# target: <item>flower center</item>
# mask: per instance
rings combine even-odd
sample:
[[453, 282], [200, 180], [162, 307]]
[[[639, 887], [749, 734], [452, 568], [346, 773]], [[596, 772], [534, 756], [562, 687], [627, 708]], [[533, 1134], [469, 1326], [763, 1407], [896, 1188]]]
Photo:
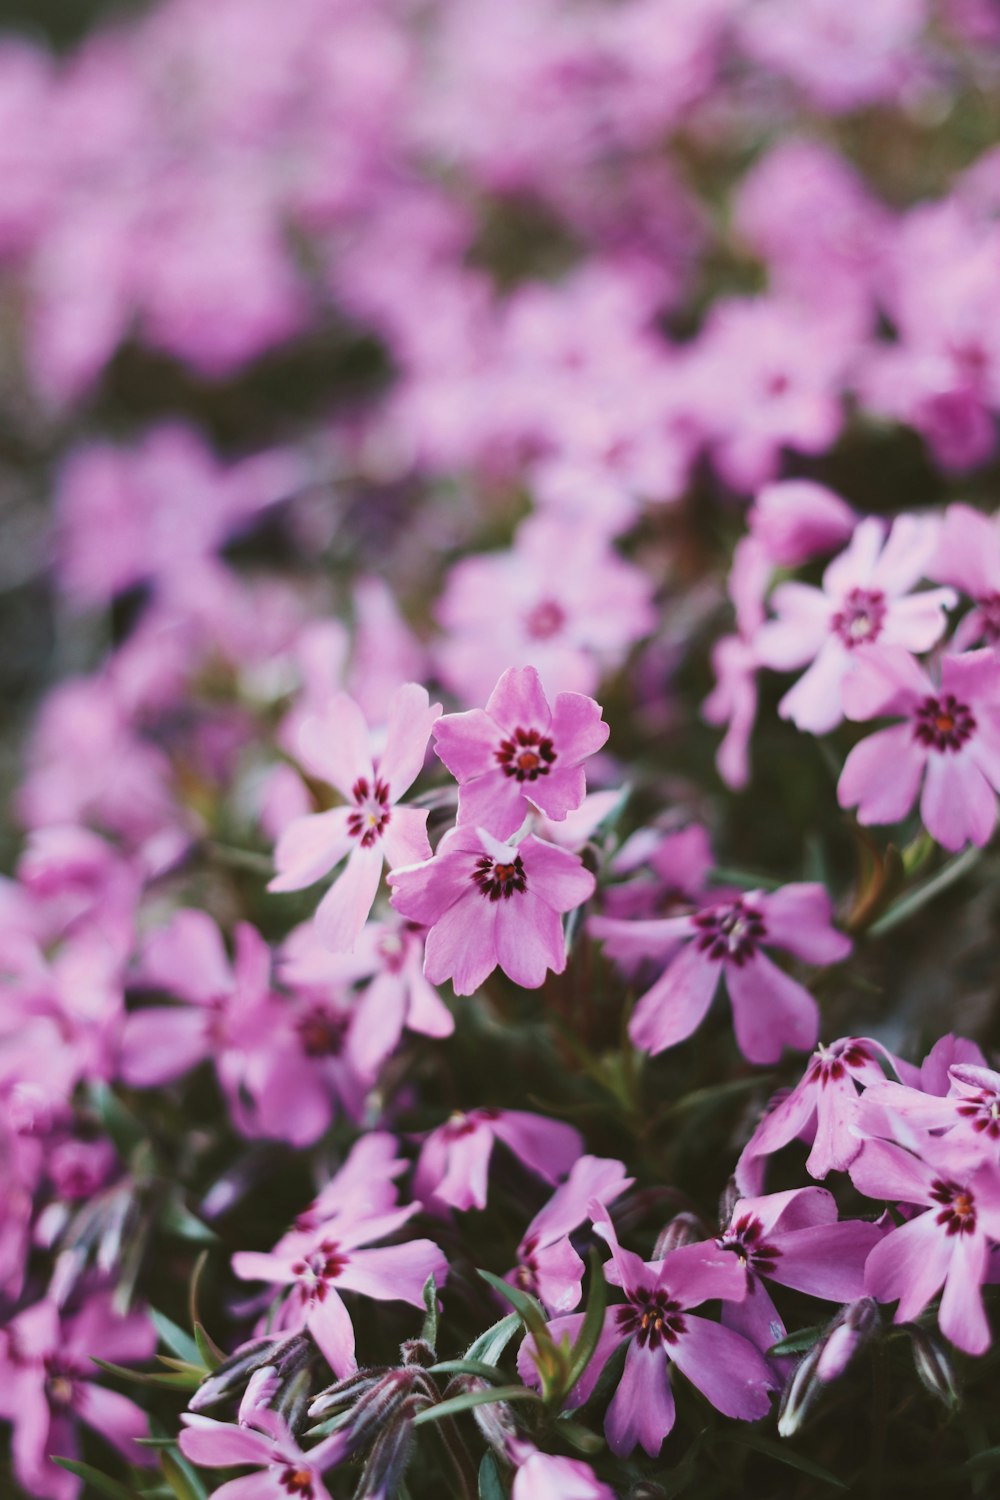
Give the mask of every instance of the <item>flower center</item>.
[[831, 622], [831, 628], [848, 649], [873, 642], [881, 632], [887, 611], [883, 592], [879, 590], [869, 590], [856, 587], [850, 590]]
[[824, 1087], [832, 1081], [837, 1082], [843, 1079], [851, 1068], [858, 1068], [871, 1059], [869, 1052], [861, 1043], [855, 1041], [839, 1042], [828, 1048], [821, 1044], [811, 1060], [808, 1072], [808, 1082]]
[[46, 1371], [45, 1392], [51, 1407], [64, 1409], [72, 1406], [76, 1396], [76, 1386], [78, 1374], [69, 1364], [54, 1354], [45, 1358], [44, 1363]]
[[390, 794], [388, 785], [377, 778], [372, 789], [366, 778], [362, 777], [356, 781], [352, 790], [356, 810], [349, 814], [347, 827], [350, 834], [359, 839], [362, 847], [371, 848], [390, 822]]
[[303, 1500], [314, 1500], [313, 1475], [310, 1469], [288, 1466], [280, 1476], [279, 1482], [288, 1495], [299, 1497]]
[[929, 696], [916, 709], [914, 717], [914, 736], [922, 745], [939, 752], [957, 751], [972, 735], [977, 727], [975, 718], [967, 705], [958, 701], [952, 693], [939, 697]]
[[533, 782], [539, 777], [548, 775], [552, 764], [557, 758], [551, 738], [542, 736], [538, 730], [518, 727], [510, 738], [502, 740], [499, 749], [494, 752], [494, 757], [501, 767], [505, 776], [515, 778], [522, 783], [526, 780]]
[[628, 1302], [614, 1309], [618, 1326], [623, 1334], [636, 1337], [641, 1347], [657, 1348], [662, 1344], [675, 1344], [680, 1336], [686, 1332], [686, 1323], [679, 1304], [664, 1288], [638, 1288], [630, 1297]]
[[946, 1234], [953, 1235], [974, 1232], [976, 1224], [976, 1213], [974, 1197], [969, 1189], [950, 1182], [935, 1180], [932, 1184], [930, 1196], [934, 1201], [943, 1205], [934, 1222], [945, 1227]]
[[978, 1094], [964, 1100], [958, 1107], [957, 1112], [959, 1116], [970, 1120], [972, 1129], [978, 1133], [984, 1133], [993, 1141], [1000, 1139], [1000, 1096], [987, 1090], [982, 1090]]
[[328, 1283], [338, 1278], [349, 1262], [349, 1258], [340, 1252], [337, 1242], [325, 1240], [307, 1257], [293, 1263], [291, 1270], [300, 1280], [300, 1294], [304, 1301], [324, 1301], [327, 1293]]
[[699, 932], [696, 942], [699, 950], [706, 953], [710, 959], [734, 962], [738, 967], [755, 955], [758, 946], [766, 936], [766, 927], [760, 913], [740, 900], [731, 904], [696, 913], [692, 919]]
[[736, 1254], [743, 1266], [763, 1276], [772, 1275], [781, 1256], [781, 1250], [765, 1241], [763, 1226], [760, 1220], [751, 1214], [744, 1214], [730, 1226], [729, 1230], [715, 1241], [719, 1248]]
[[546, 599], [535, 605], [526, 617], [525, 626], [528, 635], [535, 640], [547, 640], [559, 633], [566, 621], [566, 614], [561, 605], [551, 599]]
[[482, 894], [492, 902], [509, 898], [515, 891], [522, 895], [526, 890], [526, 878], [521, 857], [516, 855], [510, 863], [496, 863], [490, 856], [484, 855], [476, 861], [472, 878]]
[[303, 1051], [309, 1058], [316, 1058], [340, 1055], [349, 1025], [348, 1018], [331, 1011], [319, 1004], [310, 1008], [296, 1023], [296, 1028]]

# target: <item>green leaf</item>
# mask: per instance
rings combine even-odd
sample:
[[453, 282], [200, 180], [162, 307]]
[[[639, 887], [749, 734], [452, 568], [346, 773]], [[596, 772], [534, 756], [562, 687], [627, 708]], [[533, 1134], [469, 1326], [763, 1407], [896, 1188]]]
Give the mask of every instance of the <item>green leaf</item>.
[[574, 1418], [563, 1415], [558, 1420], [557, 1429], [562, 1439], [568, 1443], [579, 1452], [589, 1455], [599, 1452], [605, 1447], [604, 1439]]
[[982, 1451], [966, 1461], [965, 1467], [972, 1470], [989, 1469], [1000, 1467], [1000, 1447], [993, 1447]]
[[729, 1439], [741, 1446], [748, 1447], [838, 1489], [847, 1490], [851, 1488], [850, 1484], [842, 1480], [821, 1465], [789, 1448], [753, 1433], [742, 1433]]
[[178, 1455], [165, 1452], [161, 1454], [161, 1468], [177, 1500], [207, 1500], [207, 1492], [200, 1478], [190, 1466]]
[[187, 1364], [199, 1367], [202, 1363], [199, 1349], [195, 1340], [164, 1314], [151, 1308], [150, 1315], [161, 1340], [176, 1356]]
[[170, 1233], [193, 1243], [216, 1244], [220, 1241], [218, 1235], [191, 1212], [184, 1204], [178, 1195], [174, 1193], [165, 1203], [160, 1213], [160, 1225]]
[[413, 1419], [412, 1426], [416, 1427], [457, 1415], [476, 1406], [518, 1400], [529, 1400], [541, 1405], [541, 1397], [534, 1391], [522, 1385], [510, 1385], [464, 1393], [424, 1409]]
[[135, 1148], [145, 1140], [145, 1132], [139, 1120], [117, 1097], [106, 1083], [92, 1083], [88, 1090], [91, 1103], [98, 1115], [106, 1133], [110, 1138], [123, 1161], [127, 1161]]
[[823, 1332], [826, 1325], [814, 1325], [785, 1336], [767, 1350], [767, 1357], [799, 1354], [807, 1352], [814, 1346]]
[[607, 1284], [604, 1276], [603, 1263], [596, 1247], [592, 1247], [590, 1253], [591, 1283], [584, 1320], [572, 1351], [564, 1387], [558, 1394], [560, 1398], [567, 1396], [580, 1379], [596, 1349], [603, 1328], [607, 1299]]
[[203, 1363], [209, 1371], [214, 1371], [225, 1361], [226, 1355], [214, 1341], [200, 1322], [194, 1321], [194, 1339], [200, 1356]]
[[909, 919], [951, 886], [959, 881], [978, 863], [982, 856], [982, 850], [973, 846], [949, 861], [933, 876], [901, 897], [869, 929], [870, 936], [881, 937]]
[[498, 1276], [480, 1269], [477, 1274], [513, 1306], [527, 1329], [538, 1339], [551, 1342], [546, 1319], [541, 1305], [529, 1294], [511, 1285]]
[[479, 1470], [478, 1481], [478, 1492], [479, 1500], [506, 1500], [506, 1494], [499, 1475], [495, 1459], [489, 1451], [483, 1455]]
[[433, 1273], [428, 1276], [422, 1289], [423, 1303], [426, 1310], [421, 1332], [421, 1339], [436, 1351], [438, 1332], [437, 1288]]
[[502, 1372], [494, 1365], [477, 1360], [458, 1359], [438, 1362], [429, 1368], [428, 1374], [462, 1374], [474, 1376], [495, 1383], [502, 1382], [505, 1378]]
[[467, 1361], [480, 1362], [489, 1365], [494, 1365], [511, 1339], [523, 1325], [518, 1313], [511, 1313], [486, 1330], [473, 1341], [464, 1357]]
[[166, 1374], [141, 1372], [90, 1356], [92, 1362], [105, 1371], [125, 1381], [155, 1386], [168, 1389], [193, 1390], [197, 1389], [201, 1382], [201, 1374], [194, 1372], [188, 1374], [184, 1373]]
[[53, 1462], [90, 1485], [95, 1489], [112, 1500], [138, 1500], [137, 1493], [91, 1465], [79, 1461], [52, 1455]]

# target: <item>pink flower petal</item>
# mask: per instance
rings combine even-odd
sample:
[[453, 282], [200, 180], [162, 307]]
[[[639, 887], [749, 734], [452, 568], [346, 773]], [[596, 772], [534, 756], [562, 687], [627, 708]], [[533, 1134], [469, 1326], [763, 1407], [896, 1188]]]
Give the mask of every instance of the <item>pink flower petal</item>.
[[535, 989], [543, 985], [547, 972], [563, 973], [568, 959], [560, 916], [530, 890], [497, 903], [494, 929], [497, 961], [508, 977], [524, 988]]
[[761, 1354], [750, 1342], [728, 1328], [685, 1313], [685, 1331], [670, 1350], [675, 1364], [717, 1410], [730, 1417], [752, 1421], [766, 1415], [770, 1407], [770, 1392], [777, 1382]]
[[121, 1043], [120, 1072], [122, 1079], [132, 1087], [145, 1088], [171, 1081], [181, 1076], [207, 1057], [212, 1047], [205, 1014], [201, 1009], [154, 1007], [130, 1014], [126, 1019]]
[[520, 668], [511, 667], [503, 672], [486, 703], [486, 713], [509, 733], [519, 727], [526, 729], [533, 728], [543, 733], [548, 732], [551, 724], [551, 710], [537, 671], [532, 665]]
[[760, 1064], [776, 1062], [785, 1047], [803, 1051], [813, 1049], [818, 1038], [819, 1014], [815, 1000], [800, 984], [778, 968], [762, 953], [758, 953], [742, 965], [726, 964], [726, 979], [732, 1005], [735, 1035], [741, 1051], [749, 1061]]
[[959, 851], [968, 841], [980, 847], [989, 842], [997, 822], [997, 796], [972, 757], [960, 750], [956, 753], [929, 754], [920, 806], [921, 816], [927, 829], [939, 844], [951, 851]]
[[274, 858], [279, 874], [268, 884], [268, 891], [285, 892], [307, 887], [326, 874], [343, 859], [355, 843], [347, 828], [350, 810], [344, 806], [294, 820], [284, 831], [277, 845]]
[[227, 1467], [231, 1465], [269, 1463], [273, 1452], [273, 1445], [267, 1437], [249, 1428], [222, 1422], [200, 1415], [185, 1413], [182, 1418], [185, 1424], [180, 1433], [179, 1444], [184, 1456], [196, 1464], [214, 1467]]
[[682, 951], [638, 1003], [629, 1024], [629, 1036], [636, 1047], [653, 1055], [684, 1040], [694, 1032], [705, 1017], [717, 988], [721, 970], [718, 964], [707, 959], [691, 944]]
[[982, 1284], [986, 1277], [989, 1260], [989, 1242], [982, 1232], [957, 1234], [939, 1310], [939, 1325], [942, 1332], [958, 1348], [971, 1355], [982, 1355], [990, 1346], [991, 1334], [982, 1299]]
[[389, 822], [382, 835], [381, 841], [385, 859], [390, 870], [419, 863], [431, 857], [431, 851], [426, 832], [428, 813], [426, 809], [393, 806], [389, 815]]
[[327, 1283], [325, 1298], [313, 1304], [307, 1321], [309, 1330], [338, 1379], [343, 1379], [354, 1372], [357, 1367], [355, 1356], [355, 1338], [352, 1321], [338, 1293]]
[[466, 894], [441, 916], [428, 934], [426, 942], [424, 972], [430, 983], [439, 984], [450, 978], [456, 995], [472, 995], [497, 965], [495, 932], [496, 918], [499, 903], [491, 903], [467, 884]]
[[495, 756], [505, 732], [483, 709], [475, 709], [460, 713], [444, 715], [434, 724], [435, 753], [460, 784], [497, 771], [498, 765]]
[[863, 740], [852, 749], [847, 758], [837, 786], [837, 799], [842, 808], [858, 807], [858, 821], [866, 825], [898, 822], [908, 814], [916, 798], [927, 753], [915, 740], [911, 724], [906, 723], [879, 731]]
[[605, 1430], [610, 1450], [619, 1457], [626, 1457], [639, 1443], [651, 1458], [659, 1454], [664, 1439], [674, 1424], [675, 1410], [664, 1349], [644, 1347], [634, 1338], [629, 1344], [621, 1381], [608, 1409], [605, 1420]]
[[351, 951], [368, 917], [380, 884], [383, 865], [383, 849], [377, 844], [369, 850], [356, 845], [344, 870], [325, 895], [316, 913], [316, 926], [325, 944], [334, 952]]
[[378, 765], [378, 777], [388, 785], [392, 802], [398, 801], [410, 786], [422, 769], [433, 724], [441, 714], [441, 704], [430, 704], [427, 689], [415, 683], [405, 683], [394, 695], [389, 707], [386, 744]]
[[372, 785], [374, 778], [367, 722], [358, 704], [346, 693], [337, 693], [330, 701], [322, 715], [306, 720], [300, 732], [300, 745], [312, 771], [326, 779], [348, 800], [352, 799], [354, 786], [360, 778]]
[[934, 1212], [924, 1214], [889, 1233], [871, 1252], [866, 1265], [865, 1282], [868, 1293], [884, 1303], [900, 1299], [894, 1321], [901, 1323], [915, 1320], [945, 1282], [955, 1244], [934, 1222]]

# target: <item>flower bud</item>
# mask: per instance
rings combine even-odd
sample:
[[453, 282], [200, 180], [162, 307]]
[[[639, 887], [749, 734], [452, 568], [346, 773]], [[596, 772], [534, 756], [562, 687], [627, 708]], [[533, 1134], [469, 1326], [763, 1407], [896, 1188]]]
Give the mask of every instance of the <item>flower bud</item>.
[[265, 1367], [273, 1367], [277, 1381], [287, 1380], [312, 1360], [313, 1352], [308, 1335], [298, 1332], [286, 1337], [268, 1336], [248, 1342], [214, 1370], [193, 1394], [187, 1408], [194, 1412], [200, 1412], [227, 1398], [244, 1392], [252, 1376]]
[[928, 1391], [950, 1408], [956, 1407], [960, 1399], [948, 1345], [936, 1331], [915, 1324], [908, 1327], [917, 1375]]
[[858, 1350], [878, 1326], [879, 1318], [877, 1305], [871, 1297], [864, 1297], [842, 1309], [793, 1372], [782, 1396], [778, 1420], [778, 1432], [781, 1437], [790, 1437], [799, 1430], [818, 1397], [827, 1385], [842, 1375]]
[[695, 1213], [683, 1212], [678, 1214], [667, 1223], [658, 1235], [653, 1252], [653, 1260], [663, 1259], [670, 1251], [705, 1238], [706, 1234], [705, 1226]]

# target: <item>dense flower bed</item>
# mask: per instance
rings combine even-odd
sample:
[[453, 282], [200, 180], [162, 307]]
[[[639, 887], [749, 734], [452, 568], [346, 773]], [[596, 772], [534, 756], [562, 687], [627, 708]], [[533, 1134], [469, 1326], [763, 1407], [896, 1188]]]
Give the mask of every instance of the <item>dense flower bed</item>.
[[994, 834], [1000, 785], [1000, 467], [1000, 14], [991, 0], [165, 0], [60, 52], [12, 34], [0, 42], [0, 479], [9, 494], [0, 605], [30, 680], [0, 895], [0, 1415], [10, 1436], [3, 1495], [126, 1500], [663, 1500], [669, 1496], [990, 1495], [1000, 1454], [989, 1303], [1000, 1272], [1000, 1094]]

